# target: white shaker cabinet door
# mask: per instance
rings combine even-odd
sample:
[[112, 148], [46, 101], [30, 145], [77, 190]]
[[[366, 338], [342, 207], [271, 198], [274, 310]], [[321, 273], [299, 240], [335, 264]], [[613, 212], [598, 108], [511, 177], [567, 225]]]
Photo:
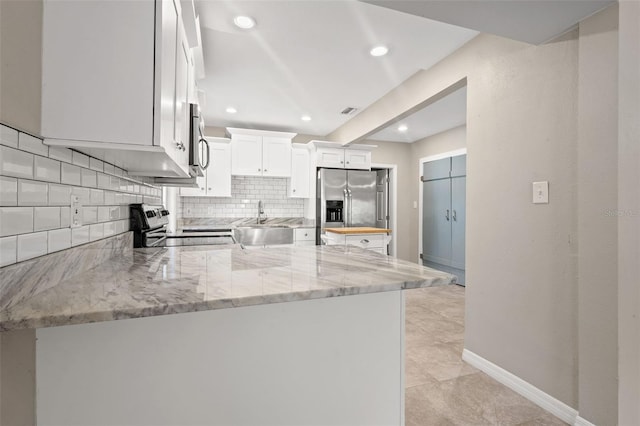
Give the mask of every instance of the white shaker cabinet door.
[[371, 166], [371, 151], [349, 149], [345, 149], [345, 168], [350, 169], [357, 169], [370, 170]]
[[231, 197], [231, 147], [229, 143], [217, 143], [209, 142], [210, 150], [210, 164], [206, 170], [206, 181], [207, 185], [206, 190], [207, 196], [220, 197]]
[[198, 188], [180, 188], [180, 196], [190, 196], [188, 197], [205, 196], [206, 194], [206, 177], [198, 177], [197, 180]]
[[291, 154], [292, 148], [290, 139], [264, 136], [262, 139], [262, 154], [263, 176], [276, 177], [291, 177]]
[[309, 151], [305, 148], [297, 148], [292, 150], [291, 173], [289, 196], [293, 198], [309, 198], [310, 194], [310, 160]]
[[345, 168], [345, 150], [341, 148], [329, 148], [319, 147], [316, 152], [316, 161], [318, 167], [341, 168]]
[[232, 135], [231, 149], [232, 157], [231, 170], [233, 175], [262, 176], [262, 137], [250, 135], [237, 135]]
[[190, 110], [188, 100], [188, 95], [190, 56], [190, 52], [184, 30], [180, 25], [178, 28], [178, 36], [176, 65], [175, 98], [175, 112], [176, 116], [175, 120], [174, 143], [165, 147], [166, 151], [177, 164], [188, 174], [189, 170], [188, 164], [189, 148], [190, 118]]

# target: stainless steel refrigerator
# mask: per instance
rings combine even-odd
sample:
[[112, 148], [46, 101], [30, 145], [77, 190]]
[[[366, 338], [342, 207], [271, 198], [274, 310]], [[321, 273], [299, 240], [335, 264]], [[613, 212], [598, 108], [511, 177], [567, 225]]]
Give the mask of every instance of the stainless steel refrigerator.
[[371, 227], [388, 228], [389, 215], [388, 204], [388, 170], [370, 171], [319, 168], [317, 174], [316, 227], [316, 244], [321, 244], [321, 235], [326, 227]]

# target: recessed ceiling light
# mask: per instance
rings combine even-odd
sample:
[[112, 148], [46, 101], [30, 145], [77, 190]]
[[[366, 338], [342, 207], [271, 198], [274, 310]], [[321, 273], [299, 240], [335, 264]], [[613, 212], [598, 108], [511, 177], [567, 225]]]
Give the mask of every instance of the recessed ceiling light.
[[387, 54], [389, 49], [386, 46], [382, 45], [381, 45], [373, 47], [370, 51], [370, 54], [375, 57], [378, 57], [383, 56]]
[[236, 108], [232, 107], [227, 107], [226, 110], [227, 113], [233, 114], [237, 113], [237, 112]]
[[250, 29], [254, 27], [256, 23], [256, 21], [252, 18], [248, 16], [236, 16], [234, 19], [234, 24], [238, 27], [242, 29]]
[[408, 129], [408, 127], [407, 126], [403, 124], [398, 127], [398, 131], [403, 132], [407, 131]]
[[303, 115], [301, 118], [302, 121], [311, 121], [311, 117], [308, 115]]

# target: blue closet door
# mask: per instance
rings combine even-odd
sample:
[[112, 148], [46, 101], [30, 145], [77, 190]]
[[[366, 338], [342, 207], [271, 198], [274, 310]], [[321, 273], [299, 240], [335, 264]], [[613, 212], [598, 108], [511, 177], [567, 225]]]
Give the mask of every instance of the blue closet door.
[[423, 241], [423, 259], [429, 261], [446, 265], [450, 265], [452, 245], [451, 244], [451, 191], [450, 178], [445, 179], [431, 180], [423, 183], [423, 217], [422, 219], [423, 227], [422, 237]]
[[460, 269], [465, 269], [465, 243], [466, 203], [466, 177], [456, 177], [451, 179], [451, 243], [452, 247], [451, 256], [451, 262], [450, 266]]

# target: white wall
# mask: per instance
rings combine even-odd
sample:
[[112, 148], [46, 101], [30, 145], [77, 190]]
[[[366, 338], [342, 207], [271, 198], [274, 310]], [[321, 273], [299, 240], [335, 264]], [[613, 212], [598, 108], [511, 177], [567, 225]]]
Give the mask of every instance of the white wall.
[[617, 425], [617, 298], [618, 273], [617, 268], [617, 215], [612, 213], [617, 209], [618, 161], [618, 66], [618, 9], [615, 5], [579, 23], [578, 120], [577, 174], [578, 272], [578, 344], [579, 362], [578, 375], [579, 415], [595, 425]]
[[[488, 35], [480, 35], [430, 69], [419, 73], [331, 134], [343, 142], [355, 140], [380, 125], [438, 95], [447, 88], [467, 79], [467, 118], [466, 143], [468, 152], [467, 219], [467, 268], [466, 347], [571, 406], [577, 407], [577, 348], [575, 188], [577, 128], [577, 35], [574, 31], [563, 38], [542, 46], [533, 46]], [[531, 205], [531, 181], [550, 180], [551, 203], [547, 205]]]
[[618, 420], [620, 425], [640, 425], [640, 287], [637, 282], [640, 275], [640, 194], [640, 98], [640, 16], [640, 2], [633, 0], [621, 0], [619, 4], [619, 77], [618, 95], [619, 99], [618, 196], [618, 277], [619, 329], [618, 333], [619, 355], [618, 375], [619, 379], [619, 413]]
[[466, 124], [417, 141], [410, 145], [410, 163], [408, 164], [410, 171], [410, 177], [409, 184], [411, 200], [411, 204], [409, 212], [409, 223], [410, 229], [409, 236], [410, 256], [408, 260], [415, 262], [418, 258], [419, 252], [419, 241], [421, 237], [419, 234], [419, 223], [421, 219], [419, 215], [419, 208], [413, 209], [413, 201], [419, 202], [419, 198], [422, 187], [417, 177], [420, 166], [420, 159], [426, 157], [456, 150], [466, 147]]
[[0, 39], [2, 43], [0, 50], [0, 122], [37, 135], [40, 131], [41, 101], [41, 62], [42, 40], [42, 13], [43, 5], [41, 0], [22, 1], [18, 0], [1, 0], [0, 5]]

